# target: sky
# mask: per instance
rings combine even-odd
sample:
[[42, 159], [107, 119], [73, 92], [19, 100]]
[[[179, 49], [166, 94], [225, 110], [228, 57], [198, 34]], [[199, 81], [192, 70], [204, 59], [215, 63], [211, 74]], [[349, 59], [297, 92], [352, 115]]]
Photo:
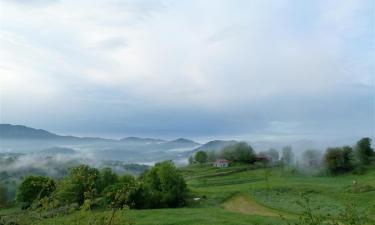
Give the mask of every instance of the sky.
[[167, 138], [186, 137], [199, 139], [212, 138], [263, 138], [267, 139], [288, 138], [342, 138], [356, 136], [375, 136], [375, 1], [347, 0], [305, 0], [261, 0], [245, 1], [207, 0], [203, 1], [185, 0], [166, 1], [158, 0], [0, 0], [0, 123], [21, 124], [58, 133], [85, 136], [121, 137], [128, 136], [147, 136]]

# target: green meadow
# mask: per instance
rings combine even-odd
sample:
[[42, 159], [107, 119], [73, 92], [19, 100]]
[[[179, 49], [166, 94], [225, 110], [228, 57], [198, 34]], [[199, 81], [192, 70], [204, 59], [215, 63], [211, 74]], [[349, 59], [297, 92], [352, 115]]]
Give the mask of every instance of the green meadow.
[[[347, 206], [351, 205], [355, 208], [355, 212], [368, 221], [364, 224], [375, 224], [375, 170], [371, 169], [365, 175], [317, 176], [300, 174], [291, 169], [269, 168], [263, 168], [257, 169], [253, 166], [243, 165], [236, 165], [225, 168], [217, 168], [207, 165], [194, 165], [179, 169], [185, 178], [192, 195], [188, 207], [169, 209], [127, 210], [127, 209], [116, 212], [114, 219], [114, 224], [165, 225], [190, 225], [215, 224], [219, 225], [230, 224], [238, 225], [245, 224], [286, 224], [297, 220], [303, 213], [305, 208], [298, 203], [304, 199], [308, 199], [308, 207], [320, 214], [335, 218], [344, 212]], [[18, 209], [9, 209], [0, 211], [0, 215], [15, 216], [20, 224], [39, 224], [44, 225], [59, 224], [107, 224], [108, 219], [111, 215], [111, 211], [102, 209], [94, 209], [90, 211], [76, 211], [51, 218], [43, 218], [43, 212], [27, 211], [22, 211]]]

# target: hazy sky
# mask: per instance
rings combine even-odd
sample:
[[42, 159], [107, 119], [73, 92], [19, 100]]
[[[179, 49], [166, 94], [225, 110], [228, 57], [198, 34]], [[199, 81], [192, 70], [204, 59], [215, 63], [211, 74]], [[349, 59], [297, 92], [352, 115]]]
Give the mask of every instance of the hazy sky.
[[116, 137], [132, 135], [164, 137], [177, 137], [182, 136], [194, 138], [211, 137], [308, 137], [315, 136], [333, 138], [351, 136], [375, 136], [375, 52], [374, 42], [375, 36], [375, 1], [343, 0], [302, 1], [266, 0], [253, 1], [183, 0], [168, 1], [130, 0], [1, 0], [0, 61], [1, 123], [22, 124], [64, 134], [112, 136]]

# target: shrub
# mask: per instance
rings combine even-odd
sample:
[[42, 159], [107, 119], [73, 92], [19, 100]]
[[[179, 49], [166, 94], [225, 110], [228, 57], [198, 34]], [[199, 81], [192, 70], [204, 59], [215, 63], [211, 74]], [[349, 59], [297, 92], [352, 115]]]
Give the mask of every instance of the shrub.
[[37, 176], [27, 176], [22, 182], [18, 188], [17, 193], [17, 201], [21, 203], [22, 204], [22, 208], [26, 208], [30, 207], [34, 200], [43, 198], [51, 195], [55, 189], [55, 182], [51, 179], [47, 177]]

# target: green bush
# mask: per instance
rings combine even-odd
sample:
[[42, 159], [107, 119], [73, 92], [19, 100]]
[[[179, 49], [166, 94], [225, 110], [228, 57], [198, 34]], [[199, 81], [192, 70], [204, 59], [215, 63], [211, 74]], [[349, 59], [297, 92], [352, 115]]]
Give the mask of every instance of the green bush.
[[37, 199], [40, 199], [51, 195], [55, 189], [56, 188], [55, 183], [53, 180], [47, 177], [37, 176], [27, 176], [22, 182], [18, 188], [17, 193], [17, 197], [16, 197], [18, 202], [21, 203], [22, 208], [26, 208], [30, 207], [33, 202]]

